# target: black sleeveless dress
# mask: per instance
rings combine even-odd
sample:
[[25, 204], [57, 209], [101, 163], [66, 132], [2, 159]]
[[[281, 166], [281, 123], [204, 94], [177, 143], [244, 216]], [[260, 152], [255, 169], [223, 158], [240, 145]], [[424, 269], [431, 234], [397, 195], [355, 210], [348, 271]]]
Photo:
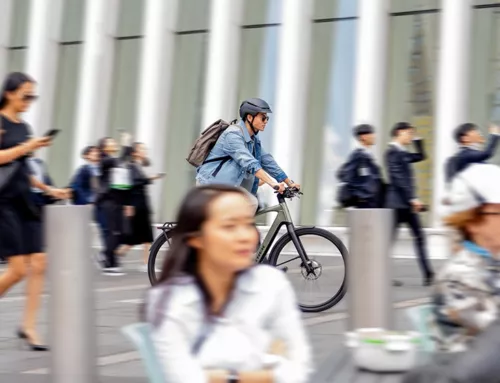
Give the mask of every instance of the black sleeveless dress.
[[[26, 255], [43, 252], [42, 234], [40, 212], [33, 202], [31, 196], [30, 170], [25, 157], [15, 160], [20, 162], [20, 166], [9, 182], [0, 192], [0, 257], [5, 258], [18, 255]], [[10, 149], [28, 140], [31, 136], [31, 131], [27, 124], [14, 122], [0, 115], [1, 120], [0, 145], [0, 150]]]

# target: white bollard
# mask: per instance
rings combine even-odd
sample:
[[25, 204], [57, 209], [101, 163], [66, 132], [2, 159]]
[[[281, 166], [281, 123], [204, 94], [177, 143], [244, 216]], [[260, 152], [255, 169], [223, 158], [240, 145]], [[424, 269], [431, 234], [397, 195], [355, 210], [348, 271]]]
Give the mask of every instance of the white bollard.
[[93, 285], [93, 272], [91, 256], [91, 230], [90, 226], [92, 206], [50, 206], [46, 208], [45, 232], [50, 278], [50, 317], [52, 358], [51, 371], [53, 383], [96, 383], [98, 376], [96, 346], [95, 299]]
[[393, 329], [392, 300], [392, 270], [391, 241], [393, 226], [393, 210], [387, 209], [353, 209], [348, 212], [349, 234], [348, 283], [349, 323], [350, 330], [361, 328], [382, 328]]

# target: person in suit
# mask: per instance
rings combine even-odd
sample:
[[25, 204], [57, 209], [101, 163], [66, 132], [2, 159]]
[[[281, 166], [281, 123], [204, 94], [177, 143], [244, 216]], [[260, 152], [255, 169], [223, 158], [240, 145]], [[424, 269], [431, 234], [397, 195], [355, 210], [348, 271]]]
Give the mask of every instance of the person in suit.
[[500, 135], [500, 130], [498, 126], [491, 124], [489, 129], [490, 135], [486, 148], [482, 151], [485, 139], [476, 125], [472, 123], [464, 123], [456, 128], [454, 134], [454, 139], [461, 146], [456, 154], [449, 158], [445, 166], [446, 182], [449, 183], [456, 174], [467, 168], [470, 164], [477, 163], [483, 163], [493, 157], [499, 141]]
[[371, 125], [363, 124], [355, 127], [353, 133], [361, 146], [352, 152], [347, 161], [342, 167], [337, 175], [339, 180], [345, 184], [346, 191], [352, 200], [352, 205], [358, 208], [378, 208], [382, 206], [383, 202], [383, 182], [380, 168], [377, 164], [371, 150], [375, 142], [375, 134], [374, 129]]
[[[389, 183], [386, 200], [386, 207], [395, 210], [393, 234], [395, 240], [398, 227], [404, 222], [408, 225], [413, 234], [415, 247], [424, 279], [423, 285], [428, 286], [432, 283], [434, 276], [431, 266], [428, 260], [425, 237], [423, 232], [418, 214], [425, 210], [425, 206], [418, 198], [416, 194], [416, 188], [412, 164], [425, 160], [426, 156], [422, 139], [414, 137], [415, 131], [414, 127], [410, 123], [404, 122], [399, 122], [393, 127], [392, 132], [393, 141], [390, 144], [386, 152], [385, 158]], [[413, 142], [416, 150], [416, 153], [409, 152], [406, 147]]]

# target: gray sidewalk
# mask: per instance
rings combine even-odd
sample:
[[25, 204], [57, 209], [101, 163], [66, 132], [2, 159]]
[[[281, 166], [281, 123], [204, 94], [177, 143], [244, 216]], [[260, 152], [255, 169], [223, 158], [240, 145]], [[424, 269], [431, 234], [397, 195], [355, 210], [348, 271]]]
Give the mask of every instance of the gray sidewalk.
[[[146, 382], [145, 373], [138, 356], [129, 342], [120, 332], [120, 327], [138, 321], [138, 306], [144, 291], [149, 286], [146, 274], [135, 271], [139, 265], [135, 257], [124, 265], [129, 269], [128, 275], [121, 277], [111, 277], [97, 276], [95, 289], [97, 298], [96, 311], [100, 381], [104, 383], [133, 383]], [[50, 353], [37, 353], [29, 351], [14, 335], [21, 318], [24, 302], [22, 294], [24, 286], [20, 285], [0, 300], [0, 382], [32, 383], [51, 382], [49, 373]], [[330, 311], [317, 314], [304, 314], [304, 321], [313, 347], [315, 366], [320, 366], [333, 349], [342, 345], [347, 322], [346, 298]], [[395, 259], [395, 277], [403, 281], [406, 285], [394, 289], [394, 312], [396, 316], [397, 329], [403, 330], [408, 329], [409, 324], [405, 317], [404, 308], [426, 303], [430, 290], [421, 286], [421, 280], [416, 260]], [[48, 329], [47, 296], [45, 296], [39, 327], [41, 334], [48, 339]], [[434, 261], [434, 265], [437, 269], [442, 261]], [[68, 347], [71, 347], [71, 339], [68, 339]]]

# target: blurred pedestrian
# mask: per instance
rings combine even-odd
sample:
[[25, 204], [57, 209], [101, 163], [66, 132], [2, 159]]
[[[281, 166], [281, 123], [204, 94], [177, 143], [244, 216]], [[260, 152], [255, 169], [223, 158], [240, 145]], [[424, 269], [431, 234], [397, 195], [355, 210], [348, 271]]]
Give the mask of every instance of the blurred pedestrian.
[[254, 220], [254, 207], [245, 190], [229, 186], [210, 185], [197, 188], [188, 193], [181, 205], [171, 246], [158, 284], [149, 293], [146, 313], [154, 328], [152, 336], [164, 374], [165, 380], [171, 383], [234, 382], [251, 382], [306, 383], [311, 373], [311, 352], [301, 320], [301, 315], [290, 283], [282, 272], [269, 266], [254, 264], [254, 252], [257, 245], [258, 235]]
[[[423, 283], [426, 287], [432, 284], [434, 274], [428, 259], [425, 236], [420, 222], [419, 213], [427, 209], [424, 205], [418, 198], [416, 194], [417, 188], [415, 184], [414, 172], [412, 167], [414, 163], [420, 162], [426, 159], [424, 148], [423, 140], [415, 137], [415, 128], [410, 124], [406, 122], [399, 122], [393, 128], [391, 132], [393, 139], [386, 152], [386, 164], [389, 181], [386, 199], [386, 207], [395, 210], [393, 236], [393, 240], [396, 239], [398, 227], [403, 223], [407, 224], [413, 234], [415, 247], [418, 258], [421, 271], [423, 275]], [[413, 142], [416, 152], [414, 153], [409, 152], [406, 147]]]
[[19, 337], [26, 340], [32, 351], [44, 351], [48, 348], [43, 345], [36, 331], [36, 322], [43, 286], [46, 262], [40, 233], [32, 227], [40, 227], [41, 215], [33, 201], [31, 188], [34, 187], [55, 198], [65, 198], [66, 194], [63, 190], [54, 189], [37, 179], [32, 173], [27, 162], [28, 155], [38, 149], [50, 145], [51, 141], [50, 137], [32, 138], [30, 127], [22, 121], [21, 116], [37, 98], [35, 94], [35, 81], [25, 74], [16, 72], [9, 74], [3, 84], [0, 102], [0, 241], [0, 254], [8, 260], [8, 268], [0, 277], [0, 296], [4, 295], [8, 290], [27, 276], [26, 307], [24, 319], [17, 333]]
[[452, 178], [458, 173], [467, 168], [470, 164], [477, 163], [482, 163], [494, 156], [500, 137], [500, 129], [494, 124], [490, 124], [490, 135], [487, 147], [483, 150], [485, 139], [476, 125], [472, 123], [466, 123], [458, 126], [454, 133], [454, 139], [460, 146], [459, 151], [447, 161], [445, 170], [447, 182], [451, 182]]
[[[114, 276], [124, 275], [116, 255], [117, 249], [119, 248], [125, 227], [126, 219], [132, 217], [134, 213], [133, 208], [130, 204], [131, 172], [129, 169], [131, 136], [124, 132], [121, 137], [121, 143], [123, 147], [119, 148], [115, 140], [109, 137], [101, 139], [99, 143], [100, 152], [100, 167], [99, 190], [96, 202], [98, 211], [104, 213], [103, 228], [103, 232], [105, 240], [105, 257], [102, 261], [103, 271], [104, 274]], [[117, 155], [121, 148], [121, 155]]]
[[147, 268], [150, 246], [153, 241], [153, 234], [151, 217], [152, 211], [148, 193], [148, 186], [154, 181], [162, 178], [165, 174], [157, 174], [153, 176], [147, 175], [144, 168], [145, 164], [149, 164], [147, 149], [143, 143], [135, 142], [131, 148], [132, 164], [131, 168], [132, 172], [132, 183], [130, 204], [134, 209], [134, 213], [129, 222], [130, 228], [122, 240], [122, 245], [118, 251], [118, 255], [124, 255], [132, 246], [143, 245], [143, 263], [138, 270], [143, 272], [147, 272]]
[[488, 164], [472, 164], [455, 176], [448, 190], [447, 203], [444, 213], [444, 223], [455, 231], [461, 239], [456, 249], [437, 274], [433, 296], [434, 314], [429, 322], [431, 335], [437, 346], [437, 356], [429, 365], [417, 368], [405, 378], [404, 383], [423, 382], [438, 383], [498, 383], [500, 374], [498, 355], [500, 350], [500, 240], [498, 234], [500, 223], [500, 183], [491, 181], [500, 178], [500, 167]]
[[76, 205], [84, 205], [93, 204], [96, 200], [99, 189], [99, 178], [100, 174], [99, 163], [100, 158], [99, 149], [95, 146], [87, 146], [82, 152], [82, 158], [87, 162], [79, 168], [76, 172], [71, 183], [71, 187], [73, 198], [73, 203]]
[[342, 166], [337, 175], [340, 181], [345, 184], [339, 189], [339, 201], [343, 207], [353, 206], [359, 208], [381, 208], [384, 202], [384, 186], [381, 169], [377, 163], [371, 150], [375, 142], [375, 130], [371, 125], [363, 124], [355, 127], [353, 132], [355, 137], [359, 143], [359, 147], [354, 150], [349, 157], [346, 163]]

